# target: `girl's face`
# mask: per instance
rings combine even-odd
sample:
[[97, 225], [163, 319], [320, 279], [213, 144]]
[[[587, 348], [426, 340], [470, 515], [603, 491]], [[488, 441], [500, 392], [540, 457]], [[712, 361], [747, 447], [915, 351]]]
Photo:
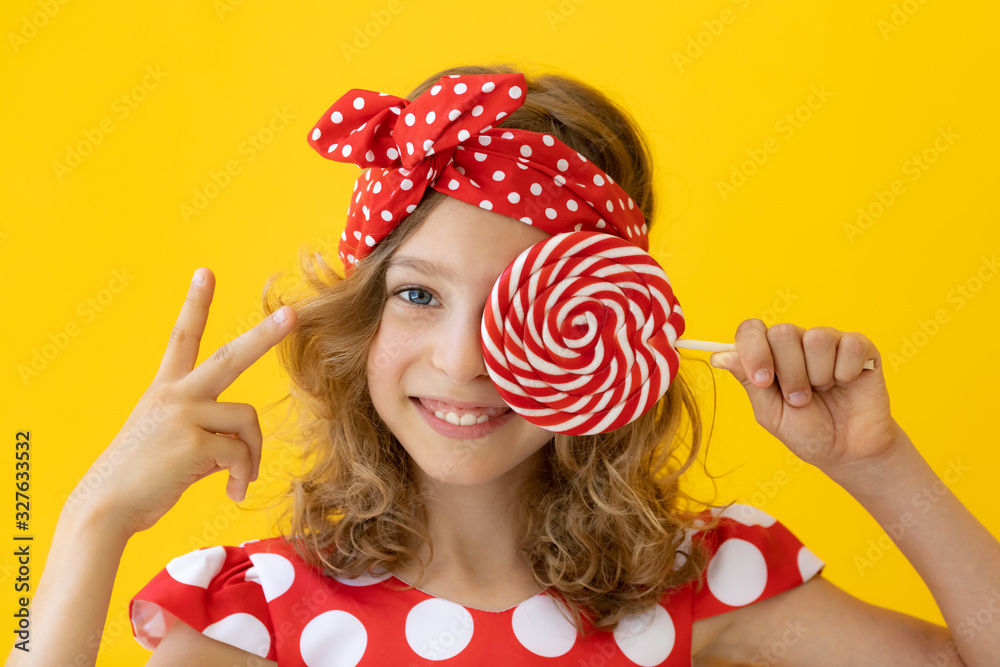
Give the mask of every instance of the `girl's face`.
[[373, 406], [422, 472], [440, 482], [465, 485], [481, 484], [496, 479], [536, 454], [554, 435], [524, 420], [504, 403], [486, 371], [481, 344], [481, 320], [493, 285], [505, 268], [526, 248], [549, 237], [547, 233], [519, 221], [449, 197], [444, 199], [395, 253], [386, 272], [388, 298], [368, 356], [367, 375]]

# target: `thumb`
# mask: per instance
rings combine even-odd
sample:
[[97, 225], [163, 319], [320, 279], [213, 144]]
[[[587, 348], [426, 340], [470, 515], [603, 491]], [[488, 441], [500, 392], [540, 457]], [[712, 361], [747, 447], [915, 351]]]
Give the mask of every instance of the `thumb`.
[[744, 368], [738, 352], [734, 351], [728, 351], [719, 353], [713, 353], [710, 357], [709, 362], [713, 367], [727, 370], [739, 381], [746, 391], [755, 411], [770, 403], [775, 397], [781, 398], [781, 392], [776, 382], [768, 376], [768, 386], [761, 387], [749, 379]]
[[709, 361], [713, 367], [730, 371], [738, 381], [745, 384], [748, 379], [743, 369], [740, 359], [739, 353], [735, 351], [728, 351], [726, 352], [716, 352], [711, 355]]

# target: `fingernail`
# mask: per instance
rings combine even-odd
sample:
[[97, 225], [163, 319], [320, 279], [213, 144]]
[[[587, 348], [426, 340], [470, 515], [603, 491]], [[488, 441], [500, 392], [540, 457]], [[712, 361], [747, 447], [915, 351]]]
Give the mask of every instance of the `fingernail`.
[[285, 322], [287, 318], [285, 309], [282, 307], [273, 314], [273, 318], [276, 323], [281, 324]]
[[200, 268], [195, 271], [193, 276], [192, 281], [195, 285], [203, 285], [205, 281], [204, 272]]
[[754, 380], [758, 383], [765, 383], [769, 380], [770, 376], [770, 372], [765, 369], [760, 369], [754, 376]]
[[794, 405], [800, 406], [805, 404], [807, 400], [807, 394], [804, 392], [795, 392], [789, 395], [789, 401]]

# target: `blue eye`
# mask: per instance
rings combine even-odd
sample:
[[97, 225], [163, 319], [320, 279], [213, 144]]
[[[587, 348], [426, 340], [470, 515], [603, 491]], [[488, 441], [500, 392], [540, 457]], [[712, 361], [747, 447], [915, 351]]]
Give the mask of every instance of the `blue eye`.
[[434, 299], [430, 292], [424, 289], [412, 287], [406, 287], [399, 290], [394, 294], [401, 297], [405, 305], [416, 307], [429, 306]]
[[430, 300], [434, 298], [428, 290], [414, 289], [408, 289], [406, 292], [406, 300], [415, 305], [422, 306], [430, 305]]

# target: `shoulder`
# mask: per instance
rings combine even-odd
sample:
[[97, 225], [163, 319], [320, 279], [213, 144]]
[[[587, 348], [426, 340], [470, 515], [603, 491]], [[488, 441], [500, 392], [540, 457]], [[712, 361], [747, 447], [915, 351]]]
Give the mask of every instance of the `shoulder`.
[[707, 618], [758, 602], [801, 585], [814, 577], [824, 569], [825, 563], [818, 557], [788, 528], [771, 515], [753, 506], [742, 504], [732, 504], [723, 508], [712, 507], [710, 513], [720, 518], [714, 529], [695, 533], [688, 538], [699, 542], [708, 555], [707, 565], [696, 585], [693, 595], [693, 621]]

